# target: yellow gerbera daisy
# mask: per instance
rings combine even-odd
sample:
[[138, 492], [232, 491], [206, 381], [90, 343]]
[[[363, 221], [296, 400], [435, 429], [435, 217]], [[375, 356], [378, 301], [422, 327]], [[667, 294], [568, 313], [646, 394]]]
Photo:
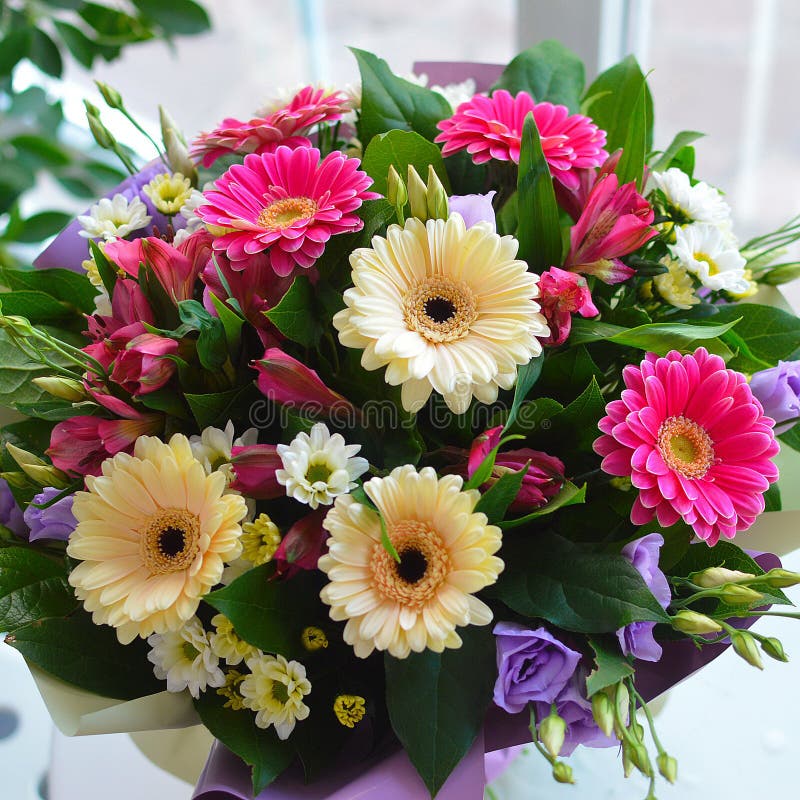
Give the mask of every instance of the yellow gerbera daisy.
[[115, 626], [119, 640], [127, 644], [136, 637], [179, 630], [196, 612], [201, 598], [220, 580], [225, 562], [237, 558], [241, 552], [239, 521], [246, 515], [246, 500], [237, 494], [225, 494], [226, 478], [220, 471], [207, 475], [203, 466], [193, 455], [187, 437], [176, 433], [167, 444], [155, 437], [143, 436], [137, 440], [133, 456], [121, 452], [103, 463], [101, 477], [86, 477], [87, 490], [76, 494], [73, 509], [78, 524], [66, 549], [70, 557], [81, 560], [68, 579], [96, 623]]
[[419, 411], [433, 390], [441, 394], [452, 412], [465, 413], [473, 397], [486, 404], [495, 401], [499, 388], [510, 389], [516, 380], [517, 368], [542, 352], [537, 336], [547, 337], [549, 331], [538, 304], [538, 275], [528, 272], [526, 263], [516, 259], [518, 243], [512, 236], [498, 236], [489, 223], [478, 223], [467, 229], [462, 217], [457, 213], [444, 220], [407, 219], [404, 227], [390, 225], [385, 238], [374, 237], [371, 248], [356, 249], [350, 257], [354, 287], [344, 293], [346, 307], [332, 318], [343, 346], [363, 349], [362, 366], [370, 371], [386, 366], [385, 380], [391, 385], [402, 385], [402, 406], [409, 411]]
[[493, 613], [474, 593], [495, 582], [504, 565], [495, 555], [501, 545], [501, 529], [488, 523], [485, 514], [473, 512], [480, 495], [477, 490], [462, 491], [462, 478], [453, 474], [439, 478], [430, 466], [418, 472], [410, 465], [398, 467], [386, 478], [372, 478], [363, 487], [381, 514], [400, 561], [396, 562], [381, 543], [381, 524], [377, 513], [348, 495], [340, 496], [322, 524], [332, 536], [328, 539], [329, 553], [319, 559], [319, 567], [331, 580], [321, 591], [322, 601], [331, 606], [330, 617], [338, 621], [347, 620], [343, 636], [359, 657], [368, 657], [376, 647], [400, 658], [428, 648], [437, 652], [462, 645], [455, 627], [471, 624], [488, 625]]

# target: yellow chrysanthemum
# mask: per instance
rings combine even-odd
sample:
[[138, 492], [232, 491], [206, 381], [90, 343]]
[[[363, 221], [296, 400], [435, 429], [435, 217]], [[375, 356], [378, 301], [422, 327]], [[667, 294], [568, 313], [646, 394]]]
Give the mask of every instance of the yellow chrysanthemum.
[[232, 666], [238, 665], [247, 659], [258, 655], [259, 651], [237, 635], [230, 620], [222, 614], [217, 614], [210, 621], [216, 630], [209, 636], [211, 649], [217, 657], [224, 659], [227, 665]]
[[385, 238], [374, 237], [371, 248], [356, 249], [350, 257], [354, 287], [344, 292], [346, 307], [332, 318], [343, 345], [364, 350], [361, 365], [370, 371], [386, 366], [385, 380], [392, 385], [402, 385], [402, 404], [407, 411], [418, 411], [434, 390], [441, 395], [452, 412], [465, 413], [474, 395], [482, 403], [494, 402], [499, 388], [510, 389], [516, 380], [517, 368], [542, 352], [537, 336], [545, 337], [550, 333], [536, 301], [538, 276], [528, 271], [526, 263], [516, 259], [518, 243], [512, 236], [499, 237], [488, 223], [478, 223], [467, 229], [461, 216], [455, 213], [446, 220], [407, 220], [404, 227], [390, 225]]
[[668, 272], [657, 275], [652, 279], [659, 294], [666, 302], [675, 307], [686, 310], [701, 301], [695, 293], [693, 281], [685, 267], [679, 262], [671, 258], [664, 258], [661, 263], [667, 267]]
[[192, 188], [191, 181], [178, 171], [171, 175], [167, 173], [158, 174], [147, 184], [143, 188], [144, 193], [148, 196], [157, 210], [166, 215], [176, 215], [190, 198], [192, 194]]
[[176, 433], [167, 444], [155, 437], [143, 436], [137, 440], [133, 456], [121, 452], [103, 463], [101, 477], [86, 477], [87, 490], [76, 494], [73, 509], [78, 524], [66, 548], [70, 557], [81, 560], [68, 579], [96, 623], [115, 626], [120, 642], [129, 644], [135, 637], [178, 630], [195, 614], [201, 598], [220, 580], [225, 562], [237, 558], [241, 552], [239, 521], [246, 515], [246, 501], [239, 495], [225, 493], [225, 476], [220, 473], [207, 474], [201, 463], [193, 457], [188, 438]]
[[216, 690], [216, 694], [227, 699], [223, 707], [238, 711], [245, 709], [244, 700], [240, 692], [239, 688], [245, 677], [245, 675], [236, 670], [229, 670], [226, 675], [226, 681], [224, 685]]
[[504, 565], [495, 554], [501, 546], [501, 529], [488, 523], [485, 514], [473, 512], [480, 495], [477, 490], [462, 491], [462, 478], [453, 474], [439, 478], [430, 466], [418, 472], [410, 465], [398, 467], [386, 478], [372, 478], [363, 487], [383, 517], [389, 537], [401, 559], [397, 563], [381, 543], [381, 524], [378, 514], [349, 495], [340, 496], [322, 524], [332, 536], [328, 540], [329, 552], [319, 559], [319, 567], [331, 580], [321, 591], [322, 601], [331, 606], [330, 617], [338, 621], [347, 620], [343, 636], [359, 657], [366, 658], [376, 648], [401, 659], [427, 648], [440, 653], [444, 648], [459, 648], [462, 642], [456, 631], [457, 626], [489, 624], [493, 612], [473, 594], [495, 582]]
[[357, 695], [338, 695], [335, 699], [333, 706], [334, 713], [341, 725], [352, 729], [359, 722], [363, 719], [366, 713], [366, 703], [365, 698]]
[[266, 513], [261, 513], [255, 520], [243, 524], [242, 544], [243, 548], [242, 557], [256, 566], [270, 562], [281, 544], [281, 535], [279, 529]]

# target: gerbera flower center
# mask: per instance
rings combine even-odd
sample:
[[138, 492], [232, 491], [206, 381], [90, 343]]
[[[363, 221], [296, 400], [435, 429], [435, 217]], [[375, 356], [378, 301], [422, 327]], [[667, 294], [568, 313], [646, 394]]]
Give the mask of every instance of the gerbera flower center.
[[657, 438], [658, 447], [668, 467], [689, 478], [701, 478], [707, 473], [714, 461], [714, 453], [713, 442], [704, 428], [697, 423], [683, 416], [674, 416], [666, 419], [660, 426]]
[[421, 281], [407, 293], [403, 301], [403, 310], [404, 320], [409, 329], [416, 331], [429, 340], [435, 342], [451, 342], [465, 337], [477, 316], [476, 300], [471, 288], [464, 282], [440, 276], [434, 276]]
[[275, 201], [261, 211], [257, 221], [260, 226], [269, 230], [278, 230], [286, 228], [300, 220], [310, 219], [317, 211], [318, 207], [316, 202], [310, 198], [303, 196], [298, 197], [290, 197]]
[[449, 555], [439, 534], [427, 523], [414, 520], [404, 520], [394, 525], [388, 533], [400, 559], [398, 563], [379, 543], [375, 547], [371, 562], [376, 588], [387, 598], [398, 602], [420, 611], [435, 593], [449, 571]]
[[199, 551], [200, 527], [198, 517], [184, 509], [162, 509], [150, 518], [141, 538], [141, 547], [144, 564], [153, 575], [160, 575], [180, 571], [191, 565]]

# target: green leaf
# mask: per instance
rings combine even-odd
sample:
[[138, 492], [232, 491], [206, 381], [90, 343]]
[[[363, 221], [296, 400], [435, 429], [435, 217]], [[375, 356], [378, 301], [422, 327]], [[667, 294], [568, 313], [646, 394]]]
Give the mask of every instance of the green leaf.
[[162, 29], [168, 37], [178, 34], [189, 35], [197, 34], [209, 30], [211, 23], [205, 10], [197, 3], [190, 0], [170, 0], [166, 3], [161, 0], [132, 0], [134, 5], [139, 11]]
[[[594, 122], [608, 134], [606, 148], [610, 153], [625, 146], [631, 119], [639, 99], [645, 77], [635, 58], [630, 54], [621, 62], [613, 66], [600, 75], [587, 90], [584, 99], [584, 105], [591, 102], [591, 115]], [[645, 133], [645, 147], [648, 151], [652, 146], [653, 107], [651, 94], [645, 83], [645, 109], [648, 127]]]
[[202, 366], [207, 369], [213, 371], [220, 370], [229, 358], [226, 333], [222, 321], [208, 312], [200, 302], [193, 300], [186, 300], [178, 303], [178, 314], [183, 325], [188, 326], [200, 333], [197, 342], [197, 353]]
[[469, 626], [458, 631], [464, 642], [460, 649], [447, 649], [439, 654], [427, 649], [421, 653], [411, 653], [405, 660], [385, 656], [386, 684], [386, 701], [392, 726], [414, 766], [433, 796], [437, 793], [453, 770], [470, 749], [483, 723], [484, 715], [489, 704], [496, 675], [494, 641], [490, 627]]
[[281, 741], [273, 729], [261, 729], [256, 726], [254, 714], [245, 710], [235, 710], [224, 707], [225, 699], [213, 689], [209, 689], [193, 702], [203, 723], [211, 734], [252, 768], [253, 793], [255, 797], [291, 764], [294, 754], [292, 744], [288, 741]]
[[238, 352], [239, 347], [241, 340], [241, 330], [246, 320], [233, 310], [222, 300], [218, 298], [211, 292], [209, 292], [210, 299], [214, 307], [223, 326], [229, 350], [234, 353]]
[[5, 641], [20, 652], [26, 659], [57, 678], [98, 695], [121, 700], [129, 700], [163, 691], [166, 685], [154, 677], [151, 664], [147, 660], [148, 644], [140, 638], [125, 646], [119, 643], [114, 629], [105, 625], [95, 625], [88, 613], [80, 610], [68, 617], [44, 619], [19, 629]]
[[654, 162], [650, 164], [650, 169], [654, 171], [664, 171], [669, 168], [674, 157], [681, 149], [706, 135], [696, 131], [680, 131], [674, 138], [668, 147], [659, 156]]
[[67, 570], [63, 562], [59, 562], [34, 550], [20, 547], [0, 548], [0, 630], [10, 632], [41, 619], [66, 616], [78, 606], [74, 591], [67, 581]]
[[266, 652], [283, 654], [286, 658], [302, 657], [305, 652], [301, 643], [301, 633], [305, 627], [326, 616], [318, 597], [319, 583], [317, 574], [305, 573], [296, 576], [290, 581], [270, 580], [273, 570], [272, 565], [264, 565], [250, 570], [225, 587], [209, 594], [205, 599], [209, 604], [230, 619], [238, 635], [251, 644]]
[[137, 18], [116, 9], [91, 2], [84, 2], [79, 11], [79, 17], [98, 33], [103, 44], [114, 45], [122, 45], [132, 42], [143, 41], [153, 38], [153, 32]]
[[585, 387], [592, 377], [602, 377], [602, 370], [595, 362], [586, 347], [581, 344], [559, 352], [549, 353], [545, 360], [539, 387], [569, 396]]
[[251, 397], [255, 399], [260, 397], [252, 384], [248, 384], [243, 387], [238, 387], [222, 392], [199, 394], [186, 393], [185, 398], [194, 417], [200, 429], [213, 426], [223, 428], [230, 419], [237, 417], [236, 410], [242, 402]]
[[16, 347], [8, 338], [4, 331], [0, 331], [0, 363], [2, 367], [0, 371], [0, 405], [11, 408], [17, 403], [34, 403], [43, 397], [43, 391], [30, 382], [36, 377], [49, 375], [53, 372], [37, 362], [33, 362]]
[[73, 216], [64, 212], [54, 211], [46, 211], [34, 215], [22, 221], [22, 227], [16, 238], [19, 243], [38, 243], [58, 233], [72, 220]]
[[104, 287], [109, 297], [113, 298], [114, 289], [118, 275], [115, 267], [108, 259], [100, 248], [97, 243], [90, 239], [89, 244], [90, 252], [97, 266]]
[[569, 481], [566, 481], [560, 491], [544, 506], [522, 517], [510, 520], [506, 520], [498, 524], [504, 531], [523, 526], [532, 521], [552, 513], [560, 508], [585, 502], [586, 485], [579, 487]]
[[[574, 318], [569, 343], [571, 345], [603, 341], [608, 341], [623, 346], [628, 346], [652, 352], [662, 356], [674, 349], [684, 352], [691, 351], [704, 342], [719, 337], [735, 326], [743, 314], [730, 314], [734, 319], [729, 322], [721, 322], [717, 324], [653, 323], [627, 328], [599, 321]], [[746, 304], [738, 304], [731, 309], [737, 311], [743, 308]], [[720, 315], [715, 315], [715, 319], [720, 319]]]
[[[620, 184], [634, 181], [639, 191], [643, 189], [643, 178], [647, 145], [647, 136], [652, 127], [652, 120], [648, 118], [648, 103], [649, 91], [646, 79], [643, 77], [637, 101], [632, 110], [622, 154], [616, 169]], [[652, 101], [649, 107], [650, 114], [652, 114]]]
[[28, 55], [31, 46], [32, 28], [26, 27], [12, 30], [0, 40], [0, 79], [10, 76], [17, 63]]
[[778, 436], [779, 440], [784, 444], [795, 450], [800, 451], [800, 425], [796, 425], [786, 432]]
[[439, 133], [436, 123], [452, 115], [452, 110], [446, 100], [436, 92], [413, 84], [393, 74], [385, 61], [366, 51], [351, 47], [359, 67], [362, 85], [362, 103], [358, 127], [359, 137], [364, 147], [368, 147], [374, 136], [395, 129], [415, 131], [431, 142]]
[[72, 160], [69, 153], [56, 143], [42, 136], [23, 134], [8, 140], [22, 157], [28, 156], [49, 167], [61, 167], [69, 165]]
[[362, 161], [362, 169], [373, 178], [374, 183], [371, 189], [384, 195], [387, 191], [387, 178], [390, 165], [394, 166], [402, 179], [406, 180], [409, 165], [413, 165], [423, 181], [427, 182], [428, 167], [432, 165], [446, 191], [450, 193], [449, 179], [439, 147], [413, 131], [393, 130], [383, 134], [379, 134], [372, 138], [367, 148]]
[[[69, 303], [82, 312], [89, 313], [94, 312], [94, 301], [97, 291], [86, 276], [67, 269], [41, 269], [31, 270], [5, 269], [0, 274], [2, 281], [9, 289], [16, 290], [26, 289], [42, 292], [64, 303]], [[4, 303], [7, 296], [3, 296]]]
[[610, 638], [590, 637], [589, 642], [595, 654], [595, 668], [586, 680], [587, 690], [587, 695], [590, 699], [595, 693], [624, 679], [634, 675], [634, 669], [620, 650], [618, 643]]
[[273, 323], [284, 336], [307, 347], [315, 346], [319, 340], [321, 333], [320, 327], [312, 312], [314, 301], [314, 291], [308, 278], [304, 274], [295, 278], [289, 289], [278, 304], [266, 313], [267, 318]]
[[57, 19], [53, 20], [56, 29], [62, 40], [72, 55], [84, 68], [89, 69], [92, 67], [95, 57], [99, 52], [100, 48], [79, 29], [70, 24]]
[[562, 410], [553, 415], [547, 432], [548, 436], [576, 442], [581, 449], [591, 449], [591, 444], [598, 435], [597, 424], [600, 419], [605, 413], [606, 402], [600, 390], [596, 378], [592, 377], [590, 383], [580, 395]]
[[76, 315], [76, 309], [69, 307], [55, 299], [48, 294], [38, 291], [20, 290], [2, 294], [2, 310], [4, 314], [26, 317], [32, 324], [53, 323]]
[[62, 59], [58, 48], [51, 38], [39, 27], [33, 29], [28, 57], [37, 67], [47, 74], [56, 78], [60, 77], [63, 69]]
[[524, 478], [527, 473], [527, 466], [518, 471], [504, 474], [482, 495], [474, 510], [486, 514], [489, 522], [493, 524], [499, 524], [503, 519], [509, 507], [516, 498], [519, 492]]
[[583, 63], [577, 55], [555, 40], [545, 40], [517, 55], [508, 65], [492, 90], [504, 89], [514, 94], [524, 90], [532, 95], [536, 103], [545, 101], [567, 106], [572, 114], [580, 110], [580, 99], [585, 80], [585, 72]]
[[515, 421], [523, 402], [537, 381], [541, 373], [545, 359], [543, 354], [532, 359], [525, 365], [519, 367], [518, 372], [514, 396], [509, 414], [504, 427], [504, 432], [511, 428]]
[[562, 242], [558, 208], [549, 167], [544, 157], [538, 130], [532, 112], [525, 119], [522, 135], [517, 187], [519, 258], [524, 259], [533, 271], [539, 273], [562, 261]]

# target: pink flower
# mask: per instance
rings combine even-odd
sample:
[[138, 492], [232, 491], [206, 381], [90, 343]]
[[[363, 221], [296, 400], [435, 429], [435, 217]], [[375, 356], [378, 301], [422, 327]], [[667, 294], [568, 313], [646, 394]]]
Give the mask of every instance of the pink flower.
[[619, 283], [633, 275], [635, 271], [621, 262], [620, 257], [636, 250], [658, 233], [651, 225], [655, 216], [652, 207], [637, 191], [634, 181], [620, 187], [617, 175], [612, 173], [602, 176], [590, 191], [584, 208], [570, 235], [571, 246], [565, 264], [572, 271], [594, 275], [609, 284]]
[[271, 152], [279, 145], [294, 147], [311, 145], [305, 136], [313, 126], [321, 123], [338, 121], [350, 107], [350, 99], [342, 92], [326, 93], [325, 89], [308, 86], [298, 92], [287, 105], [263, 117], [257, 117], [245, 122], [232, 118], [226, 118], [212, 132], [200, 134], [191, 145], [190, 154], [193, 159], [202, 160], [203, 167], [208, 168], [220, 157], [229, 153], [245, 154]]
[[622, 149], [618, 149], [609, 155], [600, 167], [583, 168], [574, 170], [575, 175], [578, 179], [577, 185], [569, 188], [557, 182], [554, 187], [557, 200], [560, 206], [569, 213], [573, 220], [577, 221], [583, 211], [591, 191], [599, 180], [608, 174], [615, 173], [622, 154]]
[[110, 379], [133, 395], [143, 395], [157, 390], [164, 386], [173, 375], [177, 367], [174, 361], [166, 357], [177, 353], [179, 345], [175, 340], [149, 333], [143, 333], [130, 341], [116, 356]]
[[131, 418], [110, 420], [92, 416], [77, 416], [56, 424], [51, 434], [50, 447], [47, 452], [54, 466], [70, 474], [84, 475], [99, 475], [103, 461], [121, 451], [131, 452], [138, 436], [158, 433], [162, 425], [161, 416], [153, 414], [142, 414], [132, 410]]
[[581, 275], [563, 270], [557, 267], [553, 267], [541, 274], [539, 282], [540, 295], [539, 302], [551, 332], [549, 337], [541, 340], [543, 344], [557, 346], [565, 343], [570, 334], [572, 314], [577, 312], [583, 317], [592, 317], [599, 313], [592, 301], [590, 290], [585, 279]]
[[723, 360], [700, 347], [692, 354], [682, 355], [674, 350], [662, 359], [649, 352], [639, 367], [629, 365], [622, 371], [626, 387], [620, 399], [609, 403], [599, 427], [603, 434], [594, 442], [594, 450], [603, 457], [602, 469], [611, 475], [628, 476], [639, 492], [631, 513], [632, 523], [643, 526], [657, 516], [659, 524], [667, 528], [682, 519], [712, 546], [722, 536], [733, 539], [737, 531], [748, 529], [765, 507], [763, 494], [778, 477], [778, 471], [771, 459], [779, 450], [772, 428], [774, 424], [754, 397], [743, 375], [726, 368]]
[[88, 333], [93, 340], [100, 341], [130, 326], [136, 326], [136, 333], [132, 333], [129, 339], [145, 330], [142, 323], [154, 324], [155, 318], [143, 292], [136, 281], [126, 278], [117, 280], [114, 287], [111, 300], [112, 314], [108, 316], [95, 314], [88, 317]]
[[282, 540], [280, 545], [273, 558], [277, 566], [277, 574], [282, 577], [290, 578], [302, 570], [316, 570], [319, 557], [327, 551], [326, 542], [328, 534], [321, 526], [328, 509], [320, 508], [302, 518], [292, 526]]
[[271, 265], [278, 276], [289, 275], [296, 265], [308, 269], [322, 254], [331, 235], [359, 231], [364, 225], [356, 212], [364, 200], [380, 197], [367, 189], [373, 180], [358, 168], [360, 162], [335, 150], [320, 161], [320, 150], [304, 147], [293, 150], [280, 146], [275, 152], [247, 156], [242, 165], [234, 165], [216, 181], [216, 189], [205, 193], [206, 204], [197, 209], [197, 215], [208, 223], [233, 230], [214, 240], [214, 249], [224, 251], [233, 263], [270, 248]]
[[[527, 468], [520, 490], [510, 509], [513, 513], [527, 513], [544, 505], [559, 492], [564, 482], [564, 464], [557, 458], [546, 453], [527, 448], [517, 450], [498, 452], [491, 475], [481, 487], [485, 491], [505, 474]], [[498, 426], [485, 432], [476, 438], [470, 451], [467, 470], [468, 478], [472, 477], [480, 465], [501, 440], [502, 426]]]
[[567, 107], [546, 102], [536, 103], [528, 93], [520, 92], [513, 97], [507, 90], [497, 90], [489, 97], [480, 94], [460, 105], [452, 117], [437, 124], [442, 132], [434, 141], [444, 143], [442, 154], [446, 156], [466, 149], [477, 165], [493, 159], [519, 163], [521, 136], [526, 115], [532, 112], [540, 135], [543, 152], [554, 178], [569, 187], [578, 187], [578, 177], [574, 174], [575, 169], [597, 166], [608, 156], [604, 149], [607, 134], [587, 117], [578, 114], [570, 115]]
[[234, 478], [230, 487], [253, 499], [274, 499], [286, 495], [285, 487], [278, 483], [275, 470], [283, 468], [282, 460], [278, 454], [275, 445], [267, 444], [257, 444], [255, 445], [233, 446], [231, 462], [233, 469]]
[[263, 358], [253, 363], [258, 373], [258, 388], [267, 398], [278, 404], [288, 404], [298, 407], [313, 407], [320, 410], [328, 411], [334, 408], [352, 411], [353, 405], [341, 395], [328, 388], [316, 372], [284, 352], [278, 348], [270, 348], [265, 351]]

